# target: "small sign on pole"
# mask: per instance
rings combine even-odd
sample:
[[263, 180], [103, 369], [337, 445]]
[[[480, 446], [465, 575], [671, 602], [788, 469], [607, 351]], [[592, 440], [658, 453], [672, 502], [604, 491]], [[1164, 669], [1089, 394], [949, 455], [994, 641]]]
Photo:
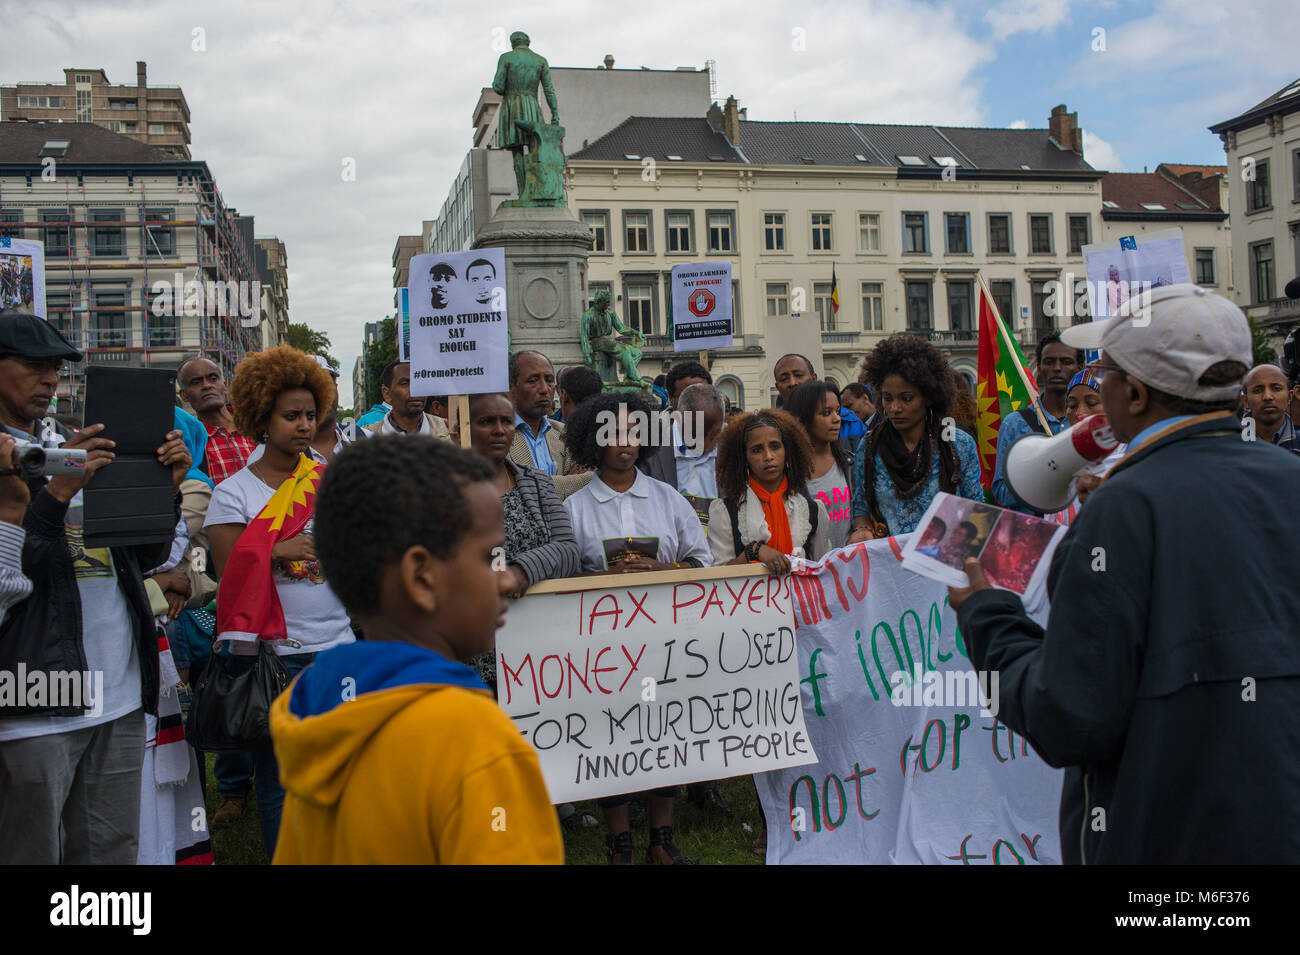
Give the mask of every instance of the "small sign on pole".
[[734, 327], [731, 276], [731, 263], [727, 261], [700, 263], [685, 263], [673, 267], [671, 274], [671, 291], [673, 308], [674, 352], [703, 351], [711, 348], [730, 347], [734, 336]]

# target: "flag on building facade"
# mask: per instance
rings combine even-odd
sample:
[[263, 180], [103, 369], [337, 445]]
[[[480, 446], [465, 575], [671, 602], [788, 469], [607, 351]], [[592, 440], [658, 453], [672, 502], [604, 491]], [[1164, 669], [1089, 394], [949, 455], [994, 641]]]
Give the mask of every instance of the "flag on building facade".
[[1002, 421], [1022, 409], [1032, 405], [1038, 413], [1045, 432], [1052, 433], [1038, 407], [1038, 393], [1035, 379], [1028, 369], [1024, 355], [1011, 335], [993, 300], [986, 282], [981, 274], [979, 280], [977, 395], [978, 414], [977, 425], [977, 448], [981, 471], [981, 485], [990, 492], [995, 469], [998, 437]]
[[834, 264], [832, 270], [832, 276], [831, 299], [833, 310], [833, 314], [837, 316], [840, 306], [840, 301]]

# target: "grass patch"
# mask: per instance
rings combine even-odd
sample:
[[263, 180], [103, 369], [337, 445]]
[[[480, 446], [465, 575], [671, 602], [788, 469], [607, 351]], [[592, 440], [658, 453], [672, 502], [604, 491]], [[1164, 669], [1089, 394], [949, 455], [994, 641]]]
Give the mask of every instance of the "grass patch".
[[[720, 781], [719, 790], [733, 810], [730, 816], [704, 812], [685, 800], [685, 787], [680, 787], [681, 796], [676, 802], [673, 827], [674, 841], [685, 856], [705, 865], [760, 865], [764, 859], [751, 853], [753, 841], [761, 831], [760, 811], [751, 777], [744, 776]], [[245, 815], [233, 825], [211, 832], [214, 858], [220, 865], [265, 865], [269, 861], [264, 850], [256, 810], [256, 790], [254, 786]], [[607, 834], [602, 810], [592, 801], [577, 804], [578, 814], [588, 812], [600, 822], [595, 828], [563, 831], [566, 863], [573, 865], [607, 864], [605, 840]], [[209, 821], [220, 803], [216, 788], [213, 754], [208, 754], [206, 803]], [[649, 839], [645, 822], [631, 829], [637, 864], [642, 864]]]

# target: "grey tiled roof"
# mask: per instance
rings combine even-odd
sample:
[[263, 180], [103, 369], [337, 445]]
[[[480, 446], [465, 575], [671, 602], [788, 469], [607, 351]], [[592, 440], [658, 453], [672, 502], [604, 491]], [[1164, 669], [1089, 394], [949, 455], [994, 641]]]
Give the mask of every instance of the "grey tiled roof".
[[667, 161], [670, 155], [680, 156], [686, 162], [716, 161], [738, 163], [744, 161], [722, 134], [712, 129], [705, 118], [630, 117], [585, 149], [570, 154], [571, 158], [624, 161], [629, 154], [640, 158], [651, 157], [658, 161]]
[[959, 127], [941, 127], [940, 131], [951, 140], [982, 170], [1021, 170], [1022, 164], [1034, 171], [1089, 172], [1094, 169], [1086, 160], [1067, 148], [1062, 148], [1051, 141], [1049, 131], [1045, 129], [1002, 129]]
[[[816, 165], [888, 167], [934, 171], [942, 168], [935, 159], [951, 157], [959, 170], [994, 172], [1035, 172], [1096, 173], [1082, 157], [1051, 142], [1047, 129], [1002, 129], [789, 121], [742, 121], [738, 150], [703, 118], [666, 118], [630, 117], [608, 134], [570, 157], [576, 159], [624, 161], [628, 155], [664, 160], [669, 154], [681, 156], [684, 162], [705, 162], [712, 156], [724, 156], [724, 161], [769, 165]], [[922, 166], [902, 163], [900, 155], [920, 158]]]
[[80, 164], [138, 164], [187, 162], [167, 152], [91, 123], [0, 122], [0, 163], [41, 164], [40, 154], [45, 143], [51, 140], [66, 140], [70, 144], [65, 154], [56, 158], [59, 163]]

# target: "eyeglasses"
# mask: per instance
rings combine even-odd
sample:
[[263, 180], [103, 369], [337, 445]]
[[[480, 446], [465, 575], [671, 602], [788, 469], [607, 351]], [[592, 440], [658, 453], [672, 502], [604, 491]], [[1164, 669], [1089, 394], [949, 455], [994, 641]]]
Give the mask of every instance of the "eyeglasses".
[[30, 368], [41, 371], [53, 371], [61, 375], [66, 374], [69, 368], [68, 364], [64, 359], [56, 357], [38, 358], [12, 354], [0, 356], [0, 360], [7, 359], [18, 362]]

